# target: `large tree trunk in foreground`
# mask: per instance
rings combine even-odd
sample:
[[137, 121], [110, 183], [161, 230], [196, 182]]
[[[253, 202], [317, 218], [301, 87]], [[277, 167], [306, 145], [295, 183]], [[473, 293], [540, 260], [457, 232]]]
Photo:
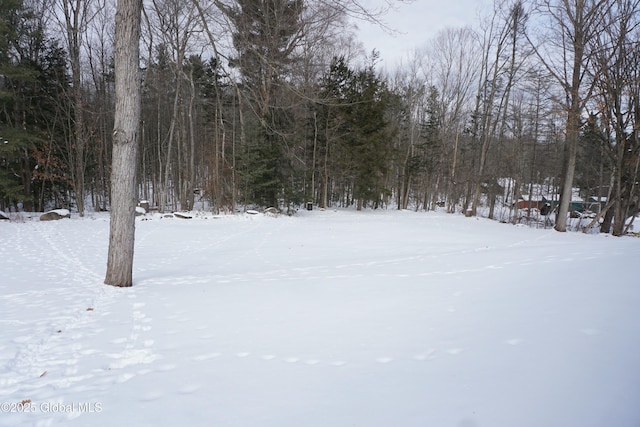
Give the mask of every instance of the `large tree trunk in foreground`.
[[105, 284], [123, 287], [132, 286], [132, 276], [134, 249], [136, 193], [136, 172], [139, 135], [139, 125], [141, 113], [141, 100], [139, 66], [139, 46], [141, 11], [142, 0], [118, 0], [116, 16], [115, 66], [115, 90], [116, 100], [113, 139], [113, 149], [111, 183], [111, 215], [109, 247]]

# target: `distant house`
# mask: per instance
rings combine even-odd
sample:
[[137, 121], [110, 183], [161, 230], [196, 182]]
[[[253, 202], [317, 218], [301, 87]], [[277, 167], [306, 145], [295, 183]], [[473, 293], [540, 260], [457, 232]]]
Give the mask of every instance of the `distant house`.
[[[527, 184], [519, 186], [521, 196], [514, 202], [508, 204], [516, 209], [529, 210], [535, 209], [539, 211], [541, 215], [547, 215], [557, 210], [559, 203], [560, 195], [555, 192], [559, 189], [546, 180], [544, 184]], [[598, 198], [594, 196], [588, 197], [585, 201], [580, 195], [580, 189], [575, 187], [572, 190], [571, 201], [569, 207], [569, 212], [576, 214], [582, 214], [587, 211], [592, 212], [600, 212], [602, 208], [606, 205], [606, 197]], [[498, 181], [505, 188], [504, 199], [508, 200], [514, 185], [516, 185], [515, 181], [508, 178], [503, 178]]]
[[527, 195], [524, 195], [519, 198], [519, 200], [514, 204], [517, 209], [535, 209], [539, 210], [541, 215], [547, 215], [554, 209], [558, 202], [547, 199], [545, 196], [534, 196], [530, 199]]
[[599, 203], [597, 197], [590, 196], [585, 200], [578, 196], [574, 194], [572, 199], [570, 203], [569, 212], [576, 212], [582, 214], [588, 212], [594, 212], [599, 213], [606, 204], [606, 197], [601, 198]]
[[515, 204], [515, 207], [519, 209], [541, 209], [546, 202], [546, 198], [543, 196], [534, 196], [530, 199], [528, 195], [522, 195]]

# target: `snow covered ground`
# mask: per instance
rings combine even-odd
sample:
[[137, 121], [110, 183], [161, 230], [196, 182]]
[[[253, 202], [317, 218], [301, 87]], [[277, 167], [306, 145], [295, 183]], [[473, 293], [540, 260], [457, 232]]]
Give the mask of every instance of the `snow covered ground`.
[[636, 427], [640, 425], [640, 239], [537, 230], [444, 213], [323, 211], [316, 210], [285, 218], [256, 215], [137, 220], [134, 288], [118, 289], [103, 285], [108, 235], [108, 217], [98, 214], [81, 220], [0, 222], [0, 426], [66, 426], [363, 427]]

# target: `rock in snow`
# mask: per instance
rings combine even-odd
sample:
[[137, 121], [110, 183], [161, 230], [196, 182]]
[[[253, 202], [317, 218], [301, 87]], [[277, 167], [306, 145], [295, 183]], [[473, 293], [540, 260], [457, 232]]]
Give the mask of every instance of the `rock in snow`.
[[65, 209], [57, 209], [55, 210], [49, 211], [40, 216], [40, 221], [44, 221], [59, 220], [65, 218], [71, 218], [69, 210]]

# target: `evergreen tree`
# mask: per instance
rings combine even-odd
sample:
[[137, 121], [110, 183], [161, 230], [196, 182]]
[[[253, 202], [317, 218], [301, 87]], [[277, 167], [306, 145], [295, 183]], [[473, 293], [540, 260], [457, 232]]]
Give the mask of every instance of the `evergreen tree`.
[[232, 6], [219, 5], [234, 27], [233, 42], [237, 55], [230, 63], [239, 69], [242, 77], [241, 90], [249, 102], [248, 106], [258, 122], [254, 122], [255, 129], [245, 129], [253, 141], [248, 141], [238, 167], [243, 178], [245, 191], [244, 198], [247, 202], [277, 206], [279, 198], [291, 198], [293, 194], [290, 181], [291, 161], [288, 151], [287, 138], [293, 125], [290, 111], [291, 105], [287, 96], [287, 77], [291, 68], [295, 63], [295, 51], [301, 41], [303, 25], [302, 20], [303, 4], [302, 0], [236, 0]]
[[65, 67], [64, 52], [55, 41], [47, 40], [32, 11], [24, 7], [21, 0], [10, 0], [0, 10], [0, 135], [2, 139], [0, 146], [0, 201], [4, 207], [22, 202], [25, 210], [42, 209], [46, 201], [64, 192], [67, 183], [64, 178], [65, 172], [62, 168], [64, 152], [60, 149], [63, 136], [61, 117], [66, 109], [64, 93], [69, 83]]
[[578, 147], [575, 179], [577, 187], [583, 190], [582, 197], [595, 196], [606, 196], [606, 189], [600, 187], [608, 184], [608, 178], [611, 168], [611, 159], [606, 155], [605, 148], [606, 138], [596, 115], [591, 114], [587, 119], [581, 130]]
[[[386, 84], [376, 73], [373, 65], [360, 70], [351, 70], [344, 57], [334, 59], [328, 73], [322, 78], [324, 105], [320, 106], [321, 121], [325, 123], [325, 129], [331, 129], [331, 136], [327, 132], [323, 135], [326, 151], [331, 150], [333, 162], [333, 170], [336, 175], [346, 178], [353, 194], [353, 199], [356, 203], [359, 210], [369, 201], [378, 206], [381, 199], [388, 191], [385, 187], [385, 179], [392, 156], [391, 143], [392, 136], [387, 118], [387, 109], [392, 100], [392, 95]], [[328, 139], [335, 139], [330, 144]]]

